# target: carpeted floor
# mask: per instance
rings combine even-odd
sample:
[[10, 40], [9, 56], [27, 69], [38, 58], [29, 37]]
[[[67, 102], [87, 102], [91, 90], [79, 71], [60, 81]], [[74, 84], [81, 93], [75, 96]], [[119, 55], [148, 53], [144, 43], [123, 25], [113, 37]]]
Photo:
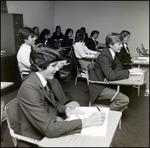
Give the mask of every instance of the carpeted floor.
[[[141, 87], [140, 95], [141, 96], [137, 97], [137, 89], [133, 87], [133, 91], [130, 98], [130, 102], [127, 110], [124, 111], [122, 117], [122, 126], [121, 131], [118, 127], [117, 129], [112, 142], [112, 146], [115, 147], [149, 147], [149, 97], [144, 97], [144, 93], [145, 85]], [[81, 106], [88, 106], [88, 101], [89, 97], [87, 84], [85, 79], [78, 79], [78, 81], [77, 85], [74, 84], [74, 80], [70, 79], [70, 76], [68, 75], [65, 81], [60, 81], [62, 85], [63, 89], [69, 91], [72, 96], [73, 100], [75, 100], [79, 102]], [[3, 140], [1, 143], [1, 147], [14, 147], [13, 143], [8, 130], [7, 123], [5, 120], [2, 124], [1, 134], [3, 138]], [[11, 93], [1, 97], [5, 100], [5, 103], [7, 103], [11, 100], [17, 96], [17, 94], [18, 90], [15, 90], [15, 91]]]

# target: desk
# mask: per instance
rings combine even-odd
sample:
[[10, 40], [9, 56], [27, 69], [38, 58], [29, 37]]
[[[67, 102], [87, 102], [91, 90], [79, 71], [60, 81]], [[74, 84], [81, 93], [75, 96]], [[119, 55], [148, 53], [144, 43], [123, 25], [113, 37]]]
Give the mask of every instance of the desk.
[[122, 115], [122, 112], [116, 111], [111, 111], [109, 112], [108, 121], [108, 127], [106, 137], [89, 136], [79, 135], [73, 135], [65, 136], [57, 138], [48, 138], [46, 137], [42, 139], [39, 143], [39, 146], [44, 147], [108, 147], [110, 146], [112, 141], [117, 127]]
[[10, 86], [14, 85], [14, 83], [12, 82], [1, 82], [1, 90], [2, 90], [9, 87]]
[[149, 57], [137, 57], [133, 60], [132, 65], [138, 65], [138, 68], [140, 68], [140, 65], [145, 65], [143, 66], [149, 65]]
[[140, 87], [139, 86], [144, 84], [147, 83], [146, 75], [148, 74], [149, 69], [143, 69], [143, 73], [142, 71], [143, 74], [139, 75], [130, 74], [128, 79], [126, 79], [115, 81], [109, 81], [109, 84], [115, 84], [116, 85], [117, 83], [117, 91], [115, 95], [113, 96], [112, 101], [114, 99], [119, 92], [120, 90], [120, 85], [138, 85], [138, 97], [139, 95], [140, 89], [139, 91]]

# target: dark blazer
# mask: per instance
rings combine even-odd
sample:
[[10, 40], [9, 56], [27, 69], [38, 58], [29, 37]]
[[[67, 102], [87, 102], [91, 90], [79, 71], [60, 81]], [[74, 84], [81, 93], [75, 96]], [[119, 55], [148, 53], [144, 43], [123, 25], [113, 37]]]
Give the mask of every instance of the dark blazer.
[[[116, 54], [120, 60], [123, 66], [124, 67], [128, 65], [129, 67], [128, 67], [130, 69], [131, 68], [131, 63], [133, 63], [131, 62], [131, 55], [130, 55], [130, 52], [127, 45], [127, 49], [129, 52], [128, 54], [123, 44], [123, 47], [121, 48], [121, 51], [119, 53]], [[124, 69], [125, 69], [125, 68]]]
[[[67, 121], [61, 122], [56, 120], [58, 114], [64, 114], [65, 112], [66, 106], [61, 104], [55, 100], [55, 94], [53, 94], [50, 90], [50, 94], [49, 96], [43, 87], [43, 86], [39, 78], [35, 73], [31, 73], [27, 79], [23, 82], [18, 92], [17, 99], [18, 97], [18, 106], [20, 133], [22, 135], [36, 139], [41, 139], [45, 136], [50, 137], [56, 137], [67, 134], [68, 133], [80, 132], [82, 127], [82, 124], [80, 119], [72, 121]], [[59, 90], [59, 88], [53, 93], [61, 93], [62, 90]]]
[[73, 42], [73, 39], [69, 39], [68, 36], [64, 36], [63, 38], [62, 47], [72, 46]]
[[64, 37], [63, 33], [60, 33], [58, 37], [57, 32], [54, 32], [52, 35], [51, 39], [52, 43], [55, 39], [60, 40], [58, 39], [63, 39], [63, 35]]
[[86, 41], [85, 45], [89, 48], [88, 49], [96, 51], [96, 47], [95, 43], [92, 38], [88, 38]]
[[[96, 60], [93, 70], [91, 72], [90, 78], [91, 80], [100, 81], [104, 81], [104, 77], [105, 78], [110, 81], [117, 80], [125, 79], [129, 77], [129, 71], [127, 70], [123, 70], [122, 65], [120, 61], [117, 57], [113, 60], [112, 56], [108, 48], [103, 48], [105, 49], [101, 52]], [[91, 84], [91, 82], [89, 86], [90, 98], [91, 102], [94, 102], [99, 95], [107, 85]]]

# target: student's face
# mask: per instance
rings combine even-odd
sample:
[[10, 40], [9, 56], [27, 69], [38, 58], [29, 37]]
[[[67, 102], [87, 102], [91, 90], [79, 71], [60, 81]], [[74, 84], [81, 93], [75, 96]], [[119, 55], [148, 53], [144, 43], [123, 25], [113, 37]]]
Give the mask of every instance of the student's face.
[[45, 35], [45, 39], [48, 40], [50, 38], [50, 34], [46, 34], [48, 35]]
[[93, 36], [93, 38], [97, 39], [99, 34], [97, 33], [96, 32]]
[[128, 43], [130, 38], [130, 35], [126, 35], [128, 36], [124, 37], [124, 43]]
[[57, 65], [58, 62], [54, 62], [50, 64], [49, 65], [47, 68], [48, 69], [43, 70], [43, 75], [45, 79], [53, 79], [55, 74], [59, 69]]
[[116, 53], [117, 51], [119, 53], [122, 47], [122, 42], [117, 42], [113, 45], [110, 45], [111, 49]]
[[33, 46], [35, 44], [35, 40], [38, 38], [35, 36], [30, 36], [26, 39], [25, 40], [25, 44], [30, 45], [28, 46]]
[[69, 37], [72, 37], [73, 33], [71, 30], [68, 34]]

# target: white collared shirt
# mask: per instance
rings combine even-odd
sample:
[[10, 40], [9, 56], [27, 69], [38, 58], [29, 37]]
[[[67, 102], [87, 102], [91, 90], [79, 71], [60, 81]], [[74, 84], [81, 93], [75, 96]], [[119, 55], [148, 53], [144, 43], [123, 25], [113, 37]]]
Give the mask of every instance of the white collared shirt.
[[115, 53], [110, 47], [109, 50], [112, 56], [112, 57], [114, 61]]
[[47, 82], [43, 76], [41, 74], [37, 72], [35, 72], [38, 76], [44, 88], [46, 86]]

